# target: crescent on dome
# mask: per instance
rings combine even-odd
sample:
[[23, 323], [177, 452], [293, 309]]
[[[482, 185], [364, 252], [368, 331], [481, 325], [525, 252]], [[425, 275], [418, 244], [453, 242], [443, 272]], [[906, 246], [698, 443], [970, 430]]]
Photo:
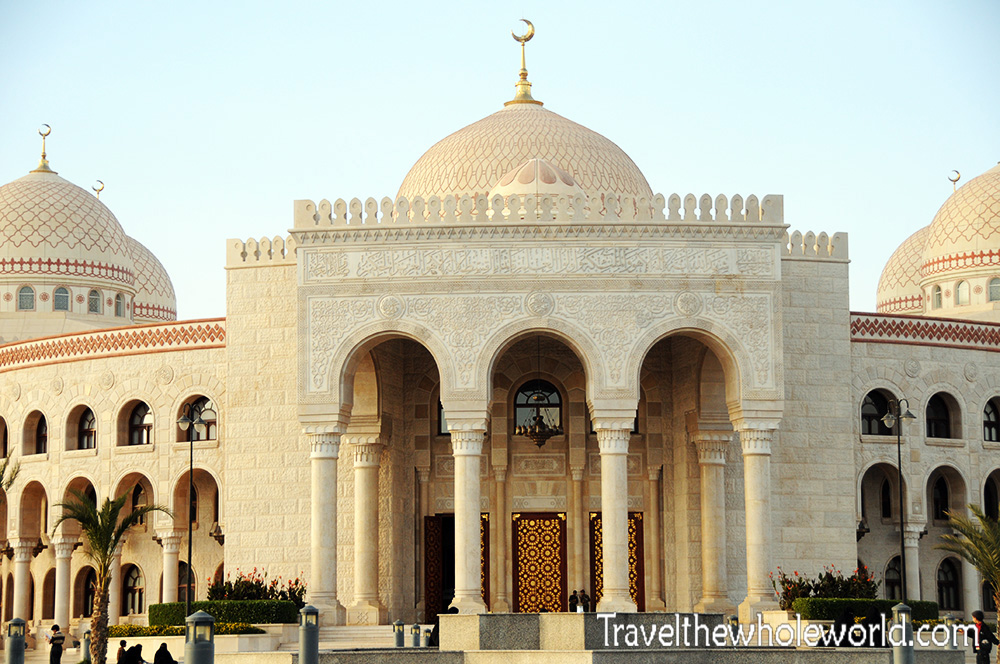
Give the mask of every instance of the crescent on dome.
[[524, 35], [518, 36], [512, 29], [511, 34], [514, 39], [520, 43], [523, 44], [532, 39], [535, 33], [535, 30], [532, 22], [526, 19], [521, 19], [528, 27], [527, 31]]

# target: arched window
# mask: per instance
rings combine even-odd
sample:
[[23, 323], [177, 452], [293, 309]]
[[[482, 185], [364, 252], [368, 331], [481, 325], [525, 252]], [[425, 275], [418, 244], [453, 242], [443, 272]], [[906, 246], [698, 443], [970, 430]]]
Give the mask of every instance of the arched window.
[[1000, 487], [997, 482], [993, 477], [989, 477], [986, 481], [984, 489], [984, 511], [987, 516], [994, 520], [1000, 518]]
[[515, 408], [514, 417], [516, 425], [531, 423], [537, 409], [540, 405], [540, 413], [550, 427], [562, 427], [561, 408], [561, 400], [559, 392], [552, 384], [540, 379], [535, 379], [527, 382], [522, 385], [515, 396]]
[[132, 411], [129, 420], [129, 445], [141, 445], [150, 444], [152, 441], [151, 433], [153, 420], [152, 414], [148, 405], [141, 401]]
[[1000, 301], [1000, 278], [994, 278], [989, 281], [988, 290], [988, 297], [989, 301], [993, 302]]
[[934, 286], [932, 289], [932, 293], [931, 300], [933, 309], [940, 309], [942, 306], [942, 290], [940, 286]]
[[129, 565], [123, 576], [124, 581], [122, 589], [122, 609], [124, 615], [140, 614], [144, 612], [144, 579], [142, 573], [136, 565]]
[[70, 294], [67, 288], [59, 287], [55, 289], [53, 296], [53, 311], [69, 311], [70, 307]]
[[884, 578], [884, 583], [885, 599], [897, 600], [902, 598], [902, 587], [901, 582], [900, 559], [898, 555], [890, 560], [885, 569]]
[[[177, 602], [186, 602], [189, 587], [188, 570], [187, 562], [181, 561], [178, 564], [178, 577]], [[192, 568], [190, 582], [192, 601], [194, 601], [196, 594], [196, 576]]]
[[40, 415], [35, 430], [35, 439], [34, 454], [43, 454], [47, 452], [47, 423], [44, 415]]
[[189, 517], [192, 523], [197, 524], [198, 522], [198, 491], [196, 487], [191, 493], [189, 507]]
[[22, 286], [18, 292], [18, 310], [23, 311], [27, 311], [34, 310], [35, 306], [35, 294], [33, 289], [29, 286]]
[[99, 314], [101, 313], [101, 294], [96, 290], [90, 290], [88, 298], [88, 313]]
[[88, 567], [86, 574], [82, 582], [82, 587], [80, 590], [82, 599], [79, 609], [78, 617], [89, 617], [93, 614], [97, 585], [97, 576], [96, 572], [92, 567]]
[[120, 293], [115, 296], [115, 317], [124, 317], [124, 298]]
[[960, 577], [958, 568], [953, 558], [947, 558], [941, 563], [937, 573], [937, 579], [938, 601], [939, 609], [948, 610], [961, 610], [959, 586], [960, 588]]
[[939, 395], [934, 395], [928, 402], [925, 415], [926, 423], [926, 433], [927, 437], [936, 438], [950, 438], [950, 418], [948, 408], [943, 398]]
[[943, 476], [939, 476], [934, 483], [932, 491], [932, 509], [933, 519], [939, 521], [947, 521], [948, 517], [946, 513], [950, 508], [949, 489], [946, 481]]
[[970, 287], [968, 281], [960, 281], [956, 287], [956, 305], [968, 305], [970, 302]]
[[[133, 511], [141, 507], [144, 507], [148, 505], [148, 497], [146, 492], [141, 483], [139, 483], [134, 487], [132, 494], [132, 509]], [[139, 525], [143, 525], [147, 522], [145, 516], [139, 518]]]
[[994, 442], [1000, 441], [1000, 408], [998, 408], [998, 402], [1000, 398], [994, 398], [987, 402], [984, 410], [983, 421], [983, 433], [985, 441]]
[[217, 439], [217, 414], [214, 406], [208, 398], [202, 396], [191, 402], [191, 408], [190, 417], [192, 421], [197, 421], [200, 417], [204, 420], [206, 425], [204, 433], [198, 431], [196, 426], [192, 425], [187, 428], [185, 442]]
[[8, 431], [5, 420], [2, 418], [0, 418], [0, 438], [2, 438], [2, 454], [3, 458], [7, 458], [9, 456], [8, 435]]
[[984, 581], [982, 585], [982, 610], [985, 612], [994, 612], [997, 610], [994, 590], [992, 584], [988, 581]]
[[448, 426], [442, 402], [439, 399], [438, 404], [438, 422], [437, 435], [450, 435], [450, 431], [448, 430]]
[[893, 430], [885, 426], [881, 419], [888, 411], [888, 400], [880, 391], [874, 390], [865, 395], [861, 408], [861, 433], [864, 435], [890, 435]]
[[96, 420], [93, 411], [87, 407], [80, 417], [77, 437], [78, 449], [94, 449], [96, 446]]
[[880, 492], [881, 512], [881, 517], [884, 519], [892, 519], [892, 495], [891, 486], [888, 478], [884, 478], [882, 483]]

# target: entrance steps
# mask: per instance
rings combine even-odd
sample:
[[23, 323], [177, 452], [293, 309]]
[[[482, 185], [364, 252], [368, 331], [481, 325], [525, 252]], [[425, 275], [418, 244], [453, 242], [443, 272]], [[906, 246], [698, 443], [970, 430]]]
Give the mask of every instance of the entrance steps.
[[[392, 625], [374, 625], [370, 626], [346, 626], [322, 627], [319, 631], [319, 650], [385, 649], [394, 647], [395, 642]], [[287, 642], [280, 645], [278, 650], [285, 652], [298, 652], [298, 642]], [[407, 625], [404, 629], [405, 642], [408, 648], [411, 640], [410, 629], [411, 625]], [[430, 628], [430, 625], [421, 625], [421, 630]]]

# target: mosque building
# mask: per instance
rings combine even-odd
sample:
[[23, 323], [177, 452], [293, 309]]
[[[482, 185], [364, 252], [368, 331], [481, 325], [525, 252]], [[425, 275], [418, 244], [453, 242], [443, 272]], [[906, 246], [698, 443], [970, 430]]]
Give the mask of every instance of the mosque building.
[[[392, 199], [295, 201], [289, 236], [227, 242], [227, 317], [178, 322], [172, 281], [154, 253], [134, 240], [99, 198], [57, 175], [44, 150], [38, 168], [0, 188], [0, 422], [4, 454], [22, 465], [20, 475], [0, 501], [2, 617], [86, 627], [95, 574], [73, 522], [54, 528], [58, 507], [77, 490], [97, 501], [128, 494], [128, 505], [163, 504], [172, 510], [131, 529], [113, 567], [111, 622], [143, 622], [149, 604], [185, 600], [190, 564], [195, 598], [204, 598], [210, 579], [256, 566], [273, 577], [302, 575], [324, 625], [427, 621], [453, 604], [462, 612], [566, 611], [569, 593], [584, 587], [602, 610], [738, 612], [744, 617], [775, 605], [769, 574], [778, 567], [814, 574], [826, 566], [872, 568], [885, 596], [931, 599], [952, 613], [994, 608], [974, 568], [934, 547], [951, 511], [975, 502], [996, 517], [1000, 500], [1000, 165], [965, 183], [891, 256], [878, 285], [877, 313], [850, 312], [847, 235], [793, 231], [786, 223], [781, 195], [656, 195], [635, 163], [612, 141], [554, 112], [533, 97], [523, 61], [515, 96], [494, 113], [436, 142], [412, 167]], [[916, 418], [887, 427], [881, 418], [900, 401]], [[902, 473], [897, 471], [897, 433], [902, 444]], [[185, 555], [190, 524], [194, 557]]]

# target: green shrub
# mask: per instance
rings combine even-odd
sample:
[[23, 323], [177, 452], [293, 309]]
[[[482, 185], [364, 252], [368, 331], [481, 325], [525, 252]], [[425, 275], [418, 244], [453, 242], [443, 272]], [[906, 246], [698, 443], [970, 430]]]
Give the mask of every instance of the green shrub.
[[[293, 602], [285, 600], [217, 600], [192, 602], [190, 612], [203, 611], [214, 617], [217, 625], [221, 623], [242, 623], [257, 624], [280, 623], [298, 623], [298, 610]], [[183, 625], [187, 614], [184, 602], [150, 604], [148, 613], [149, 625]]]
[[[836, 620], [846, 608], [851, 610], [855, 616], [865, 616], [873, 606], [881, 613], [891, 616], [893, 606], [899, 604], [898, 600], [866, 599], [816, 598], [796, 598], [792, 604], [792, 611], [801, 615], [803, 619], [816, 620]], [[912, 620], [929, 620], [939, 618], [938, 606], [936, 602], [922, 601], [910, 601], [909, 605], [911, 609]]]
[[[113, 625], [109, 628], [109, 638], [156, 636], [183, 636], [185, 627], [174, 625], [152, 625], [148, 626], [134, 625]], [[221, 622], [215, 624], [215, 635], [262, 634], [266, 631], [247, 623], [243, 622]]]

